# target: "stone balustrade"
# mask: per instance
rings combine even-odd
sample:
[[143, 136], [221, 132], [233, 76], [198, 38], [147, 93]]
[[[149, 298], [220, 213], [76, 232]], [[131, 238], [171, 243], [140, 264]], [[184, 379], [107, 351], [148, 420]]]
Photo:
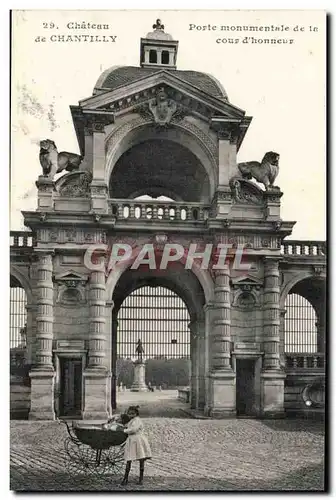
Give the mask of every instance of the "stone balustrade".
[[34, 243], [34, 236], [32, 232], [28, 231], [10, 231], [10, 246], [13, 247], [32, 247]]
[[323, 353], [286, 353], [286, 369], [292, 370], [299, 369], [299, 370], [304, 369], [310, 370], [317, 369], [324, 369], [325, 364], [325, 357]]
[[322, 241], [316, 241], [294, 240], [282, 241], [281, 249], [281, 253], [286, 256], [288, 255], [293, 256], [326, 256], [326, 242]]
[[191, 221], [205, 221], [208, 217], [210, 207], [204, 204], [187, 202], [153, 201], [121, 199], [116, 200], [110, 199], [109, 202], [109, 208], [112, 214], [119, 220], [137, 220], [141, 221], [152, 220]]

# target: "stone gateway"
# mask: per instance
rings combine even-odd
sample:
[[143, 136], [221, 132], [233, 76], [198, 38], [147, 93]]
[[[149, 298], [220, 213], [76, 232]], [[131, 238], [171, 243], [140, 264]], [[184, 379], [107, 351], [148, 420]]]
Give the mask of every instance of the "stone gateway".
[[[26, 324], [25, 333], [12, 348], [11, 414], [23, 413], [30, 419], [52, 419], [63, 415], [86, 419], [107, 419], [115, 409], [118, 368], [117, 336], [122, 334], [118, 316], [127, 297], [141, 287], [166, 288], [182, 299], [188, 314], [186, 326], [190, 335], [190, 406], [193, 411], [209, 417], [224, 418], [239, 415], [273, 418], [323, 412], [322, 391], [324, 378], [326, 249], [323, 242], [289, 240], [295, 222], [282, 220], [280, 214], [282, 191], [274, 183], [278, 170], [278, 153], [259, 162], [237, 163], [237, 155], [252, 120], [245, 111], [232, 104], [223, 86], [210, 74], [177, 68], [178, 44], [158, 19], [151, 31], [140, 41], [140, 65], [109, 68], [99, 76], [90, 96], [70, 108], [80, 154], [66, 153], [64, 173], [55, 181], [57, 149], [53, 148], [54, 162], [50, 168], [41, 161], [44, 172], [37, 180], [37, 210], [23, 212], [24, 223], [30, 232], [12, 232], [11, 257], [11, 287], [25, 290]], [[230, 248], [220, 266], [187, 265], [184, 252], [169, 266], [131, 265], [146, 245], [152, 245], [154, 263], [168, 245], [193, 249], [195, 260], [201, 245]], [[291, 293], [304, 299], [314, 308], [313, 332], [304, 330], [294, 338], [287, 335], [286, 304]], [[98, 263], [115, 243], [131, 247], [130, 257], [107, 270]], [[159, 345], [162, 340], [146, 338], [134, 322], [129, 329], [135, 336], [130, 357], [134, 355], [138, 336], [144, 341], [147, 361], [151, 356], [151, 342]], [[144, 385], [143, 347], [139, 342], [136, 383]], [[179, 338], [173, 332], [165, 344], [168, 353], [178, 352]], [[244, 248], [244, 267], [233, 266], [237, 248]], [[98, 265], [88, 268], [85, 257], [91, 248], [90, 262]], [[167, 296], [165, 307], [173, 310], [171, 298]], [[48, 154], [50, 143], [44, 143], [42, 155]], [[98, 34], [109, 42], [114, 41], [107, 35]], [[263, 144], [264, 151], [269, 151], [271, 144]]]

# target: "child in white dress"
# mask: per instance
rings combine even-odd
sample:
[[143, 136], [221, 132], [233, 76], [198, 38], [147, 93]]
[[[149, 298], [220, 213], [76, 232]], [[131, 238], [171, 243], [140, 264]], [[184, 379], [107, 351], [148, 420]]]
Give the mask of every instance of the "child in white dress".
[[126, 485], [128, 482], [128, 478], [131, 466], [133, 460], [139, 460], [140, 471], [139, 480], [139, 484], [143, 484], [144, 468], [145, 460], [152, 458], [151, 449], [147, 438], [143, 431], [143, 425], [139, 415], [139, 406], [130, 406], [126, 414], [130, 417], [130, 420], [123, 430], [128, 436], [125, 444], [124, 453], [124, 458], [126, 462], [126, 466], [124, 478], [121, 484]]

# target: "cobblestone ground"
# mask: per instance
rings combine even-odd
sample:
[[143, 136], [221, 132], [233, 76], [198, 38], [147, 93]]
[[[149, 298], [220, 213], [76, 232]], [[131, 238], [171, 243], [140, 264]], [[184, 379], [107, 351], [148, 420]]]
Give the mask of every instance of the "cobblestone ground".
[[56, 422], [39, 422], [15, 421], [11, 423], [11, 490], [20, 491], [88, 491], [157, 490], [161, 491], [176, 490], [220, 490], [224, 491], [277, 490], [323, 490], [324, 467], [323, 463], [324, 451], [323, 425], [319, 423], [289, 420], [204, 420], [188, 418], [176, 403], [170, 402], [169, 408], [166, 401], [164, 409], [165, 417], [159, 416], [163, 403], [150, 404], [151, 410], [144, 408], [144, 421], [154, 456], [146, 465], [144, 486], [137, 486], [138, 464], [133, 464], [128, 487], [121, 487], [122, 472], [101, 474], [73, 473], [65, 459], [64, 442], [67, 436], [65, 426]]

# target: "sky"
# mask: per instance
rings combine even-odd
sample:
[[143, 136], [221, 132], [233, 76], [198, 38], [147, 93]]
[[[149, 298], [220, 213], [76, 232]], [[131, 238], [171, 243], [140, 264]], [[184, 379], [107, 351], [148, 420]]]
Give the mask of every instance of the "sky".
[[[277, 151], [280, 155], [280, 172], [276, 182], [283, 192], [281, 216], [283, 220], [297, 221], [292, 237], [298, 239], [325, 239], [326, 172], [325, 157], [325, 14], [320, 11], [86, 11], [16, 11], [13, 19], [12, 64], [11, 220], [11, 230], [24, 229], [21, 210], [35, 210], [37, 206], [35, 181], [42, 171], [39, 162], [39, 140], [46, 138], [54, 140], [59, 150], [79, 152], [69, 107], [90, 96], [100, 74], [110, 66], [139, 65], [140, 38], [145, 36], [157, 18], [161, 18], [167, 32], [179, 41], [177, 64], [178, 69], [202, 71], [213, 75], [223, 84], [231, 103], [246, 111], [253, 119], [238, 155], [238, 161], [261, 160], [266, 151]], [[50, 35], [102, 34], [102, 31], [85, 29], [75, 30], [67, 28], [68, 22], [109, 24], [103, 34], [117, 36], [116, 43], [81, 43], [50, 42]], [[288, 26], [290, 30], [279, 32], [242, 32], [220, 30], [221, 26], [235, 27], [240, 25], [277, 26]], [[276, 37], [295, 40], [292, 44], [243, 44], [242, 39], [247, 35], [259, 39]], [[232, 38], [239, 39], [239, 43], [227, 43]], [[46, 37], [46, 42], [36, 41], [37, 37]], [[217, 39], [226, 39], [226, 43], [217, 43]], [[190, 25], [206, 28], [198, 29]]]

